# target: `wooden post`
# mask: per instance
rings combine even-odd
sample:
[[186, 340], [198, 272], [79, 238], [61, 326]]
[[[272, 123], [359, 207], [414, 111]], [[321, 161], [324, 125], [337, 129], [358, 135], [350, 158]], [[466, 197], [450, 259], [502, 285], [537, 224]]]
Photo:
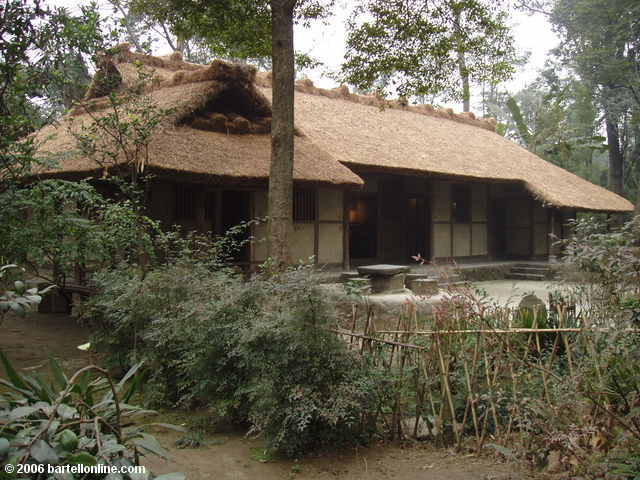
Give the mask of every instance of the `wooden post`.
[[555, 209], [551, 207], [549, 217], [550, 221], [549, 230], [548, 255], [548, 261], [551, 263], [557, 263], [557, 258], [555, 254], [553, 245], [555, 240], [552, 236], [555, 235]]

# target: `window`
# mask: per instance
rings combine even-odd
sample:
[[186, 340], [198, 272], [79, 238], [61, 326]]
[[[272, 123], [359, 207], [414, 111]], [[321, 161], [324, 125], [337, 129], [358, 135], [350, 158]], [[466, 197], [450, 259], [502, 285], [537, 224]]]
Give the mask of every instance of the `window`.
[[469, 185], [461, 184], [453, 184], [451, 192], [452, 204], [452, 218], [455, 223], [471, 223], [471, 190]]
[[313, 190], [294, 190], [293, 207], [293, 218], [294, 222], [308, 222], [316, 220], [316, 192]]
[[177, 184], [176, 187], [175, 217], [179, 219], [191, 219], [195, 218], [195, 195], [194, 190], [187, 185], [181, 184]]

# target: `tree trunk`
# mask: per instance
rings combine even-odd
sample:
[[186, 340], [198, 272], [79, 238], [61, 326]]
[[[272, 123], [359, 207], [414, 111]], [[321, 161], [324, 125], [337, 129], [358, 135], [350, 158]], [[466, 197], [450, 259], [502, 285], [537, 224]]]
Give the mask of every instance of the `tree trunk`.
[[454, 9], [454, 26], [456, 34], [456, 45], [458, 68], [462, 83], [463, 112], [470, 112], [470, 90], [469, 73], [466, 65], [465, 52], [461, 39], [463, 35], [461, 25], [461, 13], [459, 9]]
[[289, 243], [292, 231], [293, 173], [293, 157], [294, 143], [293, 132], [294, 110], [294, 84], [295, 78], [293, 36], [293, 13], [295, 0], [271, 0], [272, 30], [272, 60], [273, 66], [271, 150], [271, 163], [269, 181], [268, 205], [269, 225], [269, 254], [277, 267], [291, 262]]
[[463, 112], [470, 112], [470, 89], [469, 74], [466, 65], [465, 57], [463, 51], [458, 51], [457, 55], [458, 57], [458, 67], [462, 82], [462, 90], [463, 108]]
[[624, 195], [623, 178], [623, 154], [620, 147], [620, 141], [617, 123], [611, 115], [606, 114], [606, 128], [608, 148], [609, 164], [609, 175], [608, 186], [610, 190], [620, 195]]

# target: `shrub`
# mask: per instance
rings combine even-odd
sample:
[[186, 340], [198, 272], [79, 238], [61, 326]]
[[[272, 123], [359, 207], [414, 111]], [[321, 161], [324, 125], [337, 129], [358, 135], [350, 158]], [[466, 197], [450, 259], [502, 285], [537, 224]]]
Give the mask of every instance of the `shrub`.
[[19, 268], [17, 265], [4, 265], [0, 267], [0, 327], [7, 313], [12, 312], [17, 315], [25, 315], [27, 311], [40, 303], [43, 295], [49, 291], [50, 287], [40, 290], [37, 288], [27, 288], [23, 280], [24, 269]]
[[241, 274], [229, 268], [212, 268], [188, 255], [149, 271], [143, 279], [126, 267], [99, 274], [95, 278], [101, 293], [90, 301], [86, 314], [95, 330], [94, 342], [100, 350], [123, 364], [143, 359], [149, 366], [149, 390], [154, 392], [154, 400], [165, 405], [193, 406], [203, 405], [236, 423], [247, 424], [252, 432], [264, 432], [271, 448], [287, 455], [296, 455], [323, 444], [357, 440], [365, 433], [362, 420], [371, 409], [369, 401], [374, 384], [367, 369], [326, 326], [333, 320], [333, 310], [316, 284], [310, 267], [303, 266], [276, 275], [262, 273], [246, 281]]
[[609, 324], [625, 323], [632, 317], [637, 317], [637, 307], [640, 297], [640, 215], [626, 223], [618, 231], [608, 231], [606, 225], [592, 218], [579, 219], [572, 224], [574, 236], [562, 242], [565, 253], [564, 262], [569, 268], [566, 280], [576, 281], [576, 296], [592, 318], [601, 317], [600, 324], [606, 319]]

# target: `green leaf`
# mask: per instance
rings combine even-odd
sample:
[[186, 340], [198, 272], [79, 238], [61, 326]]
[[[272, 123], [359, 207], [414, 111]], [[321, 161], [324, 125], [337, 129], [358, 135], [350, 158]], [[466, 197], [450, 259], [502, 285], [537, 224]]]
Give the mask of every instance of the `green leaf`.
[[80, 452], [70, 456], [66, 458], [67, 464], [80, 464], [88, 466], [94, 466], [98, 463], [95, 457], [86, 452]]
[[70, 419], [74, 418], [77, 414], [78, 413], [76, 409], [65, 404], [60, 404], [57, 409], [58, 415], [64, 419]]
[[106, 455], [110, 456], [117, 453], [121, 452], [126, 451], [126, 447], [114, 441], [110, 442], [108, 442], [103, 445], [103, 454]]
[[5, 355], [0, 351], [0, 361], [1, 362], [7, 377], [14, 386], [18, 388], [26, 391], [30, 390], [27, 384], [23, 381], [21, 376], [16, 372]]
[[4, 379], [0, 378], [0, 385], [2, 385], [18, 393], [19, 393], [29, 399], [33, 398], [32, 394], [33, 392], [26, 390], [21, 389], [16, 387], [16, 386], [9, 382]]
[[9, 441], [5, 438], [0, 438], [0, 457], [4, 456], [8, 453], [10, 445]]
[[72, 431], [66, 428], [60, 435], [59, 440], [62, 447], [66, 451], [70, 452], [76, 449], [78, 445], [78, 438], [76, 434]]
[[141, 433], [139, 438], [134, 439], [133, 442], [134, 443], [141, 448], [162, 458], [167, 460], [168, 455], [158, 442], [156, 438], [149, 434]]
[[46, 441], [42, 440], [37, 440], [31, 448], [30, 451], [31, 456], [37, 461], [41, 463], [45, 463], [54, 464], [58, 463], [59, 459], [58, 455], [55, 451]]
[[172, 424], [153, 422], [155, 423], [149, 423], [144, 425], [145, 427], [148, 426], [159, 427], [168, 429], [173, 430], [179, 432], [186, 432], [187, 428], [180, 426]]
[[28, 416], [32, 414], [37, 411], [37, 408], [30, 406], [22, 406], [14, 409], [9, 413], [9, 417], [10, 421], [14, 421]]
[[62, 370], [58, 362], [53, 358], [49, 358], [49, 363], [52, 374], [54, 379], [58, 385], [61, 390], [65, 390], [68, 385], [68, 379]]

